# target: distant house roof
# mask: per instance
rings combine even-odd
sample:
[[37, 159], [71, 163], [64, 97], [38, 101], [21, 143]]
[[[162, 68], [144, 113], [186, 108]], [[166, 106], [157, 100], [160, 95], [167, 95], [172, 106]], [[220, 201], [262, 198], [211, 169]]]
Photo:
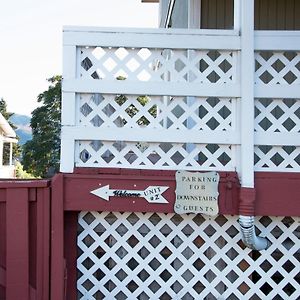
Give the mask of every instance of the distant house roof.
[[16, 133], [15, 132], [8, 122], [3, 116], [0, 112], [0, 127], [1, 131], [3, 131], [5, 136], [8, 137], [14, 138], [16, 137]]

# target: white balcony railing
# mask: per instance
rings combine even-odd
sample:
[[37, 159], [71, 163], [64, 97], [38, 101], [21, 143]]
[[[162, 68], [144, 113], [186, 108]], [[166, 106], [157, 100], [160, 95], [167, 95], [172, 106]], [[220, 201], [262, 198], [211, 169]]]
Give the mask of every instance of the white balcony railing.
[[[193, 30], [118, 30], [66, 27], [64, 31], [64, 56], [62, 134], [62, 150], [61, 171], [72, 172], [73, 167], [111, 167], [153, 169], [217, 170], [229, 171], [241, 170], [243, 162], [240, 154], [246, 140], [249, 160], [254, 162], [254, 170], [300, 172], [300, 141], [299, 137], [300, 97], [300, 33], [264, 32], [256, 33], [254, 39], [255, 51], [243, 57], [243, 41], [237, 31]], [[245, 86], [253, 92], [252, 112], [242, 108], [250, 94], [245, 97]], [[245, 68], [247, 59], [255, 63], [255, 75]], [[245, 127], [245, 122], [251, 124]], [[245, 135], [249, 134], [249, 141]]]

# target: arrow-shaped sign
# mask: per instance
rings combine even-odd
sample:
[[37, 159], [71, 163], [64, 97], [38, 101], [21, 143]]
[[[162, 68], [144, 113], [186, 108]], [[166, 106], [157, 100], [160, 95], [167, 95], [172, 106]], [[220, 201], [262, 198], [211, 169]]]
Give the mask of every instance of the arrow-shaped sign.
[[166, 186], [150, 186], [144, 190], [127, 190], [111, 189], [110, 190], [109, 185], [107, 185], [100, 188], [90, 191], [92, 192], [89, 192], [107, 201], [109, 201], [109, 197], [113, 196], [116, 197], [142, 197], [146, 199], [149, 203], [168, 203], [168, 201], [161, 195], [170, 187]]

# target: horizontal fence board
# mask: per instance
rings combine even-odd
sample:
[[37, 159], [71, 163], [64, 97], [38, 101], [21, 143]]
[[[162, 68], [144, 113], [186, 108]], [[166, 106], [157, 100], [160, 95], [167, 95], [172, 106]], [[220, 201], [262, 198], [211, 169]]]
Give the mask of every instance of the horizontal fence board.
[[289, 145], [299, 147], [300, 145], [300, 133], [296, 133], [288, 132], [290, 133], [278, 132], [273, 132], [275, 133], [269, 132], [264, 132], [266, 133], [260, 132], [256, 132], [254, 136], [255, 145], [265, 145], [282, 146]]
[[269, 85], [257, 84], [255, 85], [254, 86], [254, 94], [255, 98], [299, 98], [300, 96], [300, 86], [298, 85]]
[[300, 50], [300, 31], [255, 31], [255, 33], [254, 46], [255, 50], [288, 50], [286, 51]]
[[62, 88], [63, 92], [90, 93], [105, 93], [124, 94], [147, 95], [166, 95], [191, 96], [214, 97], [240, 97], [240, 88], [238, 84], [217, 84], [219, 83], [212, 84], [192, 83], [170, 82], [161, 82], [115, 81], [104, 80], [64, 79]]
[[122, 141], [131, 141], [162, 142], [185, 143], [198, 143], [203, 144], [207, 143], [228, 144], [240, 144], [240, 138], [238, 133], [233, 131], [229, 132], [221, 131], [207, 131], [177, 130], [150, 129], [144, 128], [144, 129], [124, 128], [106, 128], [104, 127], [99, 130], [99, 128], [91, 127], [74, 126], [70, 127], [66, 126], [62, 128], [62, 139], [67, 138], [77, 140], [91, 140]]
[[[15, 188], [13, 189], [24, 188], [28, 188], [32, 187], [35, 188], [44, 187], [48, 187], [50, 184], [50, 180], [22, 180], [14, 179], [16, 180], [9, 179], [11, 180], [5, 180], [1, 179], [0, 182], [0, 194], [2, 190], [3, 191], [4, 191], [9, 188]], [[0, 201], [6, 201], [5, 198], [0, 197]]]
[[[213, 31], [195, 31], [195, 34], [185, 31], [176, 32], [172, 31], [160, 31], [158, 30], [150, 32], [143, 31], [139, 32], [113, 31], [93, 30], [86, 29], [85, 31], [79, 30], [73, 31], [64, 29], [63, 41], [64, 45], [89, 46], [95, 46], [108, 47], [112, 46], [125, 47], [134, 47], [178, 49], [225, 49], [236, 50], [240, 49], [240, 38], [235, 31], [224, 31], [212, 34]], [[183, 39], [185, 43], [181, 43]], [[226, 37], [224, 40], [224, 33]]]

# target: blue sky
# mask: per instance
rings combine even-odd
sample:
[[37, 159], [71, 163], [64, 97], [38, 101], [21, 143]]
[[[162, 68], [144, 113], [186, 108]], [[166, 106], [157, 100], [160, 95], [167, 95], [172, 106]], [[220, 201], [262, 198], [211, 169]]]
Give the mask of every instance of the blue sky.
[[12, 112], [30, 115], [31, 111], [38, 105], [36, 101], [38, 94], [47, 89], [48, 83], [46, 79], [54, 75], [62, 73], [62, 26], [67, 25], [94, 26], [105, 27], [157, 27], [158, 21], [158, 4], [142, 4], [140, 0], [53, 0], [49, 1], [39, 0], [10, 0], [2, 2], [0, 8], [0, 97], [4, 98], [8, 104], [8, 109]]

